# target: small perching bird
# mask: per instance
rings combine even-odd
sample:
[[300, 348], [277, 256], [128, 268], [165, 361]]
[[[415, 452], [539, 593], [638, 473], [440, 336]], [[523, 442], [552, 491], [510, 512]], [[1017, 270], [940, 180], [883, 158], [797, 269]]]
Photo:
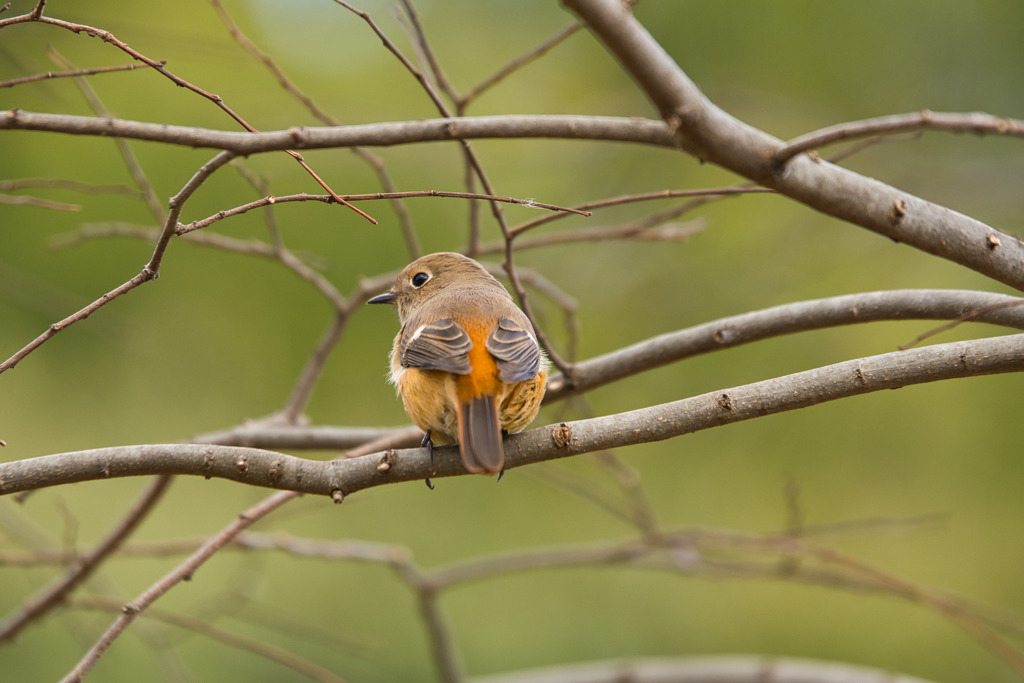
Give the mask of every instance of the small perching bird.
[[424, 444], [446, 445], [458, 443], [466, 470], [475, 473], [499, 474], [504, 467], [503, 434], [522, 430], [535, 418], [543, 398], [547, 376], [547, 361], [539, 346], [534, 327], [503, 286], [474, 260], [456, 253], [445, 252], [428, 255], [414, 261], [399, 274], [389, 292], [371, 298], [368, 303], [391, 303], [397, 306], [401, 328], [392, 345], [390, 376], [412, 421], [425, 432]]

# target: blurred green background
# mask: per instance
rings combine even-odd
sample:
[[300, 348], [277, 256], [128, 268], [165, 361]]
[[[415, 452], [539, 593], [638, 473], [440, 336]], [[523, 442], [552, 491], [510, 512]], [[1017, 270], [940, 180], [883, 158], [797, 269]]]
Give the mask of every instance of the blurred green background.
[[[1024, 614], [1024, 465], [1020, 462], [1019, 377], [1003, 375], [874, 394], [622, 451], [663, 526], [773, 531], [786, 525], [786, 482], [798, 487], [806, 524], [941, 514], [941, 524], [918, 530], [897, 524], [828, 542], [905, 578], [1013, 613]], [[0, 379], [0, 457], [8, 460], [109, 445], [179, 441], [279, 410], [332, 313], [312, 287], [271, 261], [178, 243], [172, 243], [160, 277], [54, 338]], [[933, 611], [895, 599], [770, 581], [698, 580], [634, 568], [594, 566], [517, 574], [457, 587], [441, 599], [468, 674], [479, 674], [612, 657], [752, 652], [849, 661], [943, 681], [1016, 681], [1008, 666]], [[687, 3], [644, 0], [636, 14], [710, 98], [733, 115], [782, 138], [851, 119], [926, 109], [1024, 116], [1024, 4], [1012, 1]], [[932, 287], [1007, 291], [995, 282], [772, 195], [718, 201], [687, 216], [707, 226], [685, 243], [605, 242], [522, 251], [517, 262], [541, 273], [578, 302], [581, 359], [663, 332], [785, 302], [877, 289]], [[156, 606], [209, 619], [223, 629], [295, 651], [352, 681], [429, 680], [436, 675], [413, 594], [385, 566], [295, 558], [284, 553], [224, 551]], [[632, 538], [636, 531], [593, 503], [551, 483], [557, 473], [614, 492], [614, 480], [594, 455], [510, 472], [500, 483], [477, 477], [375, 488], [335, 506], [322, 499], [300, 499], [258, 525], [256, 529], [333, 540], [360, 539], [405, 546], [421, 568], [547, 545]], [[52, 324], [136, 274], [149, 257], [152, 245], [131, 239], [104, 239], [56, 249], [54, 241], [86, 224], [155, 225], [142, 202], [132, 195], [35, 188], [14, 193], [80, 204], [78, 213], [0, 203], [0, 356], [6, 358]], [[346, 124], [435, 117], [426, 95], [359, 18], [328, 0], [225, 2], [234, 21], [319, 105]], [[211, 92], [263, 131], [317, 123], [229, 34], [208, 2], [126, 4], [92, 1], [47, 4], [48, 15], [103, 28]], [[734, 184], [739, 179], [674, 152], [614, 144], [525, 140], [473, 142], [498, 193], [566, 205], [630, 193]], [[622, 411], [897, 348], [935, 324], [912, 322], [853, 327], [779, 339], [687, 361], [595, 391], [582, 402], [546, 407], [537, 424]], [[850, 167], [1019, 235], [1024, 229], [1024, 154], [1017, 139], [931, 134], [872, 147], [845, 162]], [[582, 31], [474, 102], [469, 114], [558, 113], [655, 117], [651, 106], [592, 36]], [[434, 2], [415, 2], [437, 57], [457, 89], [467, 89], [575, 20], [554, 2]], [[409, 259], [391, 206], [361, 204], [382, 223], [374, 228], [348, 210], [316, 203], [280, 205], [275, 210], [286, 245], [322, 259], [325, 275], [345, 294], [365, 278], [400, 268]], [[356, 314], [330, 360], [307, 411], [315, 424], [400, 425], [408, 421], [384, 378], [395, 315], [375, 308]], [[123, 513], [148, 482], [122, 480], [42, 490], [21, 503], [0, 499], [0, 551], [92, 546]], [[183, 666], [198, 680], [289, 680], [295, 673], [183, 629], [139, 623], [99, 662], [96, 681], [153, 680]], [[0, 135], [0, 180], [44, 177], [129, 186], [132, 182], [111, 140], [7, 131]], [[63, 675], [113, 618], [108, 614], [70, 610], [52, 614], [0, 648], [4, 680], [52, 680]], [[211, 535], [268, 493], [227, 482], [180, 478], [132, 540], [155, 541]], [[234, 130], [232, 122], [211, 104], [146, 70], [90, 78], [109, 110], [123, 118]], [[39, 24], [0, 30], [0, 81], [57, 69], [45, 52], [51, 46], [80, 67], [126, 63], [123, 54], [98, 39]], [[400, 190], [463, 190], [459, 149], [452, 144], [378, 149]], [[465, 246], [468, 206], [459, 200], [415, 199], [406, 202], [425, 252]], [[163, 204], [213, 152], [139, 143], [131, 145]], [[180, 561], [180, 557], [111, 559], [85, 590], [129, 600]], [[91, 115], [73, 81], [64, 79], [0, 89], [0, 108]], [[191, 199], [181, 220], [201, 219], [259, 196], [235, 170], [224, 168]], [[380, 191], [373, 171], [344, 149], [306, 153], [311, 165], [340, 193]], [[279, 195], [320, 190], [284, 153], [245, 160]], [[0, 613], [9, 614], [57, 570], [0, 566]], [[675, 205], [638, 204], [554, 223], [543, 231], [618, 224]], [[241, 239], [267, 239], [265, 216], [256, 211], [216, 224], [217, 232]], [[360, 3], [407, 55], [414, 55], [391, 2]], [[543, 324], [564, 352], [567, 337], [558, 307], [534, 293]], [[976, 325], [942, 334], [937, 342], [1000, 332]], [[510, 223], [534, 219], [537, 211], [507, 206]], [[485, 207], [484, 239], [500, 236]], [[16, 0], [4, 16], [28, 12], [33, 3]]]

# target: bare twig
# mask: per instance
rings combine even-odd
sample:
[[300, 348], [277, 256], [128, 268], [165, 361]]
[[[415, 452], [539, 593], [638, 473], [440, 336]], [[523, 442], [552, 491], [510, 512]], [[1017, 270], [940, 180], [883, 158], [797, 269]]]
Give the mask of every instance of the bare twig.
[[966, 113], [935, 112], [924, 110], [919, 112], [886, 116], [838, 124], [794, 138], [774, 154], [773, 161], [778, 164], [783, 164], [797, 155], [839, 141], [882, 134], [886, 135], [919, 130], [939, 130], [960, 133], [992, 134], [1024, 137], [1024, 121], [1005, 117], [999, 117], [980, 112]]
[[48, 329], [5, 361], [0, 364], [0, 374], [14, 367], [25, 357], [62, 330], [86, 318], [113, 300], [158, 277], [161, 263], [170, 239], [174, 236], [174, 230], [185, 202], [211, 175], [234, 158], [234, 154], [227, 152], [220, 152], [196, 172], [177, 195], [171, 198], [169, 205], [170, 209], [149, 262], [143, 268], [141, 272], [129, 280], [73, 314], [56, 323], [51, 324]]
[[[532, 199], [523, 199], [463, 192], [456, 192], [434, 190], [369, 193], [343, 196], [349, 202], [433, 197], [444, 198], [479, 199], [520, 205], [531, 208], [589, 216], [590, 212], [577, 208], [565, 207], [539, 202]], [[176, 227], [176, 234], [183, 235], [209, 226], [223, 219], [240, 215], [257, 208], [262, 208], [284, 203], [313, 201], [329, 203], [333, 200], [329, 195], [312, 195], [303, 193], [283, 196], [267, 196], [240, 206], [223, 210], [212, 216]]]
[[124, 185], [98, 185], [86, 183], [71, 179], [49, 178], [24, 178], [11, 180], [0, 180], [0, 191], [9, 191], [30, 188], [48, 188], [65, 189], [88, 194], [123, 194], [136, 196], [140, 195], [139, 191]]
[[104, 73], [109, 73], [123, 71], [130, 71], [149, 67], [149, 64], [126, 64], [120, 65], [94, 68], [78, 69], [61, 72], [48, 72], [4, 81], [0, 81], [0, 88], [7, 87], [11, 87], [28, 83], [60, 78], [89, 76]]
[[[132, 149], [126, 140], [115, 138], [114, 142], [117, 146], [126, 167], [156, 223], [163, 223], [166, 219], [166, 211], [161, 204], [153, 187]], [[88, 81], [84, 76], [74, 76], [75, 83], [96, 115], [108, 118], [112, 116]], [[75, 69], [74, 65], [51, 46], [47, 51], [48, 55], [57, 65], [67, 69]]]
[[70, 326], [88, 317], [93, 313], [111, 301], [134, 289], [140, 285], [155, 278], [154, 272], [144, 268], [140, 273], [121, 285], [105, 294], [82, 309], [58, 322], [51, 324], [45, 331], [6, 360], [0, 363], [0, 374], [16, 366], [20, 361], [55, 335]]
[[133, 601], [123, 606], [120, 615], [102, 636], [64, 679], [64, 683], [76, 683], [80, 682], [114, 641], [134, 620], [143, 611], [180, 581], [187, 579], [211, 556], [245, 529], [255, 522], [294, 498], [297, 494], [287, 491], [282, 491], [271, 496], [260, 503], [248, 509], [226, 528], [212, 537], [185, 561], [145, 591]]
[[[491, 199], [490, 204], [492, 212], [507, 243], [504, 267], [513, 289], [524, 312], [533, 324], [539, 341], [547, 352], [548, 357], [564, 374], [571, 373], [571, 367], [555, 350], [533, 314], [526, 290], [522, 286], [515, 268], [513, 249], [508, 226], [499, 203]], [[453, 119], [453, 114], [441, 99], [429, 81], [401, 52], [366, 12], [358, 10], [342, 0], [335, 0], [336, 3], [356, 14], [365, 21], [387, 48], [419, 83], [442, 116], [449, 120]], [[466, 138], [459, 140], [465, 159], [487, 195], [496, 195], [495, 191], [477, 156]], [[474, 254], [477, 249], [475, 232], [471, 231], [467, 253]], [[410, 13], [410, 20], [417, 24], [417, 31], [424, 47], [427, 41], [418, 27], [415, 13]]]
[[957, 602], [946, 596], [872, 566], [865, 562], [849, 555], [830, 548], [819, 548], [812, 546], [805, 546], [803, 550], [825, 562], [850, 569], [863, 576], [891, 589], [909, 600], [927, 605], [959, 627], [1010, 665], [1019, 676], [1024, 676], [1024, 656], [981, 618], [973, 614]]
[[100, 564], [122, 544], [159, 501], [171, 481], [171, 477], [161, 476], [154, 480], [147, 488], [139, 499], [121, 520], [93, 550], [76, 560], [62, 576], [24, 603], [17, 612], [0, 623], [0, 643], [13, 639], [21, 630], [34, 621], [39, 619], [65, 599], [67, 595], [93, 573]]
[[[156, 609], [149, 609], [143, 614], [147, 618], [170, 624], [193, 633], [197, 633], [232, 647], [278, 663], [296, 673], [324, 683], [344, 683], [344, 679], [304, 658], [279, 646], [266, 642], [257, 641], [215, 626], [204, 620], [171, 611]], [[73, 609], [86, 609], [107, 612], [121, 612], [122, 606], [113, 600], [92, 596], [76, 598], [69, 601], [69, 606]]]
[[969, 310], [950, 322], [936, 327], [915, 337], [911, 342], [898, 346], [900, 350], [911, 348], [923, 341], [942, 332], [955, 328], [966, 322], [976, 321], [990, 314], [1005, 308], [1014, 308], [1024, 305], [1024, 300], [1014, 298], [1006, 301], [1000, 301]]
[[[227, 105], [220, 96], [199, 87], [165, 69], [165, 61], [154, 60], [135, 50], [108, 31], [86, 25], [53, 18], [43, 14], [45, 1], [41, 1], [31, 13], [0, 21], [0, 29], [12, 24], [32, 21], [56, 26], [77, 34], [84, 33], [89, 36], [98, 37], [105, 42], [121, 50], [136, 60], [155, 70], [178, 86], [185, 88], [212, 102], [241, 126], [251, 134], [259, 131]], [[359, 214], [376, 225], [376, 220], [364, 212], [349, 205], [338, 197], [330, 187], [305, 161], [301, 154], [291, 149], [283, 150], [295, 159], [318, 184], [334, 197], [336, 201]]]
[[[280, 491], [271, 495], [242, 513], [237, 519], [206, 541], [181, 564], [143, 592], [136, 600], [122, 607], [122, 613], [65, 678], [64, 683], [79, 683], [114, 641], [132, 622], [139, 614], [178, 583], [191, 577], [196, 570], [214, 554], [231, 543], [251, 525], [297, 497], [298, 493], [294, 491]], [[365, 443], [351, 450], [346, 456], [358, 457], [381, 445], [386, 447], [391, 438], [387, 437]], [[235, 462], [236, 467], [245, 468], [248, 456], [257, 453], [249, 449], [241, 449], [244, 451]], [[336, 503], [342, 502], [344, 495], [339, 487], [330, 494]], [[212, 456], [211, 447], [205, 446], [207, 456]], [[334, 463], [345, 462], [336, 459]]]
[[[665, 199], [686, 197], [691, 198], [719, 198], [745, 194], [751, 194], [774, 193], [769, 189], [747, 185], [713, 188], [674, 190], [666, 190], [637, 194], [626, 195], [589, 202], [574, 208], [581, 210], [590, 211], [628, 204]], [[513, 237], [517, 238], [523, 233], [550, 222], [559, 219], [555, 216], [541, 216], [515, 227], [510, 231]], [[676, 217], [689, 209], [695, 207], [695, 204], [687, 203], [671, 212], [670, 217]], [[649, 222], [638, 223], [638, 230], [648, 226]]]
[[583, 23], [577, 22], [570, 25], [532, 50], [512, 61], [487, 78], [482, 81], [460, 97], [458, 102], [460, 111], [464, 110], [468, 104], [479, 97], [485, 92], [507, 78], [518, 70], [538, 59], [584, 27]]
[[462, 113], [458, 108], [461, 98], [445, 74], [432, 49], [420, 22], [419, 16], [409, 0], [401, 0], [401, 5], [408, 20], [408, 24], [414, 43], [425, 60], [437, 86], [456, 106], [456, 113]]
[[81, 206], [77, 204], [72, 204], [46, 199], [28, 196], [20, 196], [0, 195], [0, 204], [34, 206], [47, 209], [54, 210], [74, 212], [81, 210]]

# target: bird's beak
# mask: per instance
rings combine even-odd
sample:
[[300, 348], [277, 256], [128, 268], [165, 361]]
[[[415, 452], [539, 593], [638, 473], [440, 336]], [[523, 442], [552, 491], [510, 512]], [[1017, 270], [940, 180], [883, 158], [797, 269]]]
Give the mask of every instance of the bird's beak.
[[365, 303], [370, 304], [391, 304], [395, 303], [397, 298], [394, 292], [386, 292], [370, 299]]

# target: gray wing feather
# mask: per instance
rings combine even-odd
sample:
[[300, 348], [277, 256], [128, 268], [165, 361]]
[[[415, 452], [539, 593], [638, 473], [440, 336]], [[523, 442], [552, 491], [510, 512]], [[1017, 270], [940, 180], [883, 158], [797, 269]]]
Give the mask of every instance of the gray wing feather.
[[399, 358], [402, 367], [445, 371], [456, 374], [465, 375], [471, 372], [468, 354], [473, 344], [464, 330], [451, 319], [445, 318], [422, 326], [414, 330], [406, 330], [400, 343]]
[[540, 370], [541, 362], [541, 353], [538, 343], [532, 334], [520, 324], [508, 318], [504, 318], [499, 321], [487, 339], [486, 348], [497, 360], [500, 380], [508, 384], [515, 384], [535, 377]]

